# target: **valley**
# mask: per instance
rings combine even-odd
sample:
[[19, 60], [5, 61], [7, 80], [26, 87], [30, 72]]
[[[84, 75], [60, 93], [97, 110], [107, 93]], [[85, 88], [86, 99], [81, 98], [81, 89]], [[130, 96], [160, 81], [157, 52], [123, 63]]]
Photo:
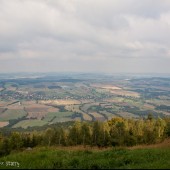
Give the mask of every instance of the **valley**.
[[106, 121], [118, 116], [130, 119], [135, 119], [146, 118], [150, 114], [154, 117], [170, 117], [170, 78], [166, 77], [158, 77], [152, 76], [148, 77], [135, 75], [128, 75], [124, 76], [120, 75], [86, 74], [80, 74], [58, 74], [34, 75], [30, 77], [26, 74], [24, 78], [18, 76], [17, 78], [13, 75], [6, 78], [2, 77], [0, 80], [0, 127], [21, 128], [26, 128], [54, 124], [59, 122], [76, 121]]

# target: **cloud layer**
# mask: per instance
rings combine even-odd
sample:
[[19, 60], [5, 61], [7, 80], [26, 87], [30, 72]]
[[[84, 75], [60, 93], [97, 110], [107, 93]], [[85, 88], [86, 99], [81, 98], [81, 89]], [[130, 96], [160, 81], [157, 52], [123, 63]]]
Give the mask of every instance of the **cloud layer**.
[[132, 72], [136, 73], [141, 72], [151, 72], [170, 73], [170, 1], [168, 0], [104, 0], [48, 0], [0, 0], [0, 72], [35, 71], [41, 72], [50, 71], [57, 71], [104, 72]]

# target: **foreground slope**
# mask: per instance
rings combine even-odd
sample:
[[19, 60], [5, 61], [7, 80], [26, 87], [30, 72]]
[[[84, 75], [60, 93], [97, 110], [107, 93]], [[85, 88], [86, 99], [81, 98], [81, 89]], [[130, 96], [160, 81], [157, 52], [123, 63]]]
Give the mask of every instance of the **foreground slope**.
[[78, 169], [111, 169], [116, 168], [130, 169], [128, 168], [134, 169], [136, 168], [141, 169], [145, 168], [146, 169], [166, 169], [170, 168], [170, 160], [169, 162], [170, 154], [170, 147], [164, 144], [162, 148], [159, 144], [158, 148], [154, 148], [154, 145], [150, 148], [144, 148], [138, 149], [130, 148], [123, 148], [101, 149], [93, 149], [87, 148], [81, 149], [81, 147], [76, 149], [77, 148], [63, 148], [45, 147], [35, 148], [32, 150], [27, 150], [20, 152], [16, 153], [12, 153], [5, 157], [0, 158], [0, 169], [13, 169], [11, 168], [18, 169], [16, 168], [23, 169], [47, 169], [51, 168], [56, 169], [60, 168], [65, 169], [75, 168]]

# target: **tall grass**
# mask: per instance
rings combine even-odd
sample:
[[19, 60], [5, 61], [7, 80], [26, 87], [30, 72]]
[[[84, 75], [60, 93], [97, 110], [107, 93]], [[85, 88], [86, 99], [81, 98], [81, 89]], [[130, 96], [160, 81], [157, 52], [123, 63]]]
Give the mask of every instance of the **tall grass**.
[[136, 169], [134, 168], [140, 169], [144, 168], [151, 169], [164, 169], [162, 168], [169, 169], [170, 167], [170, 148], [166, 149], [161, 148], [153, 149], [140, 149], [130, 150], [122, 148], [113, 149], [104, 151], [102, 150], [96, 151], [98, 150], [75, 150], [77, 151], [71, 150], [63, 150], [55, 148], [48, 148], [42, 147], [44, 148], [36, 148], [30, 151], [25, 151], [16, 153], [12, 153], [5, 157], [0, 158], [0, 162], [5, 162], [9, 161], [13, 162], [17, 162], [20, 164], [19, 167], [13, 166], [0, 165], [0, 169], [18, 169], [16, 168], [25, 169], [61, 169], [73, 169], [71, 168], [78, 169], [116, 169], [120, 168], [123, 169]]

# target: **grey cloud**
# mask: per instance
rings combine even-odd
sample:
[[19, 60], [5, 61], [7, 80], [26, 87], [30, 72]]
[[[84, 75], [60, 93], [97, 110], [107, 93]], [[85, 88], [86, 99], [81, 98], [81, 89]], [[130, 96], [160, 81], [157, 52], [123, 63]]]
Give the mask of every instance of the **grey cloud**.
[[[60, 71], [64, 70], [71, 71], [96, 71], [100, 70], [108, 72], [130, 72], [162, 71], [170, 72], [167, 66], [170, 59], [170, 49], [169, 51], [170, 42], [169, 38], [170, 34], [170, 0], [159, 0], [89, 0], [84, 1], [78, 0], [26, 0], [0, 0], [0, 71], [15, 71], [29, 71], [29, 69], [37, 71]], [[15, 62], [17, 66], [10, 67]], [[157, 65], [160, 63], [160, 69]]]

